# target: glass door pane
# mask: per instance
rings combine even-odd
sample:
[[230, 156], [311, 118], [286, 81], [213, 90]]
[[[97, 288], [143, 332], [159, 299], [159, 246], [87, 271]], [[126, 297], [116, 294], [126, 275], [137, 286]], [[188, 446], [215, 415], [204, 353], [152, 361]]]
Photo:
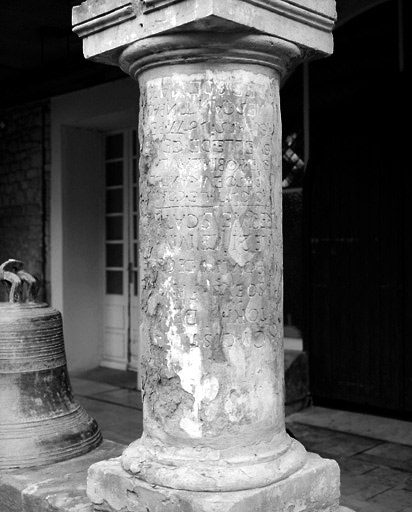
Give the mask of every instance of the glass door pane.
[[102, 365], [120, 369], [126, 369], [128, 361], [128, 333], [129, 329], [128, 298], [128, 274], [127, 270], [129, 257], [128, 252], [128, 186], [128, 148], [127, 133], [123, 132], [107, 134], [105, 141], [105, 181], [106, 185], [105, 202], [105, 289], [104, 312], [104, 340]]

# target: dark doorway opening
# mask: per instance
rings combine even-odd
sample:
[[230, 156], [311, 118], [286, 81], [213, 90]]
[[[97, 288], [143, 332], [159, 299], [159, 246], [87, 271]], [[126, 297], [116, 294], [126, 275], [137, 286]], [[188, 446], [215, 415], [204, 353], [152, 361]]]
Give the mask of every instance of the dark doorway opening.
[[332, 58], [311, 64], [311, 79], [318, 98], [313, 98], [311, 117], [311, 156], [305, 177], [304, 200], [306, 275], [305, 297], [306, 313], [304, 340], [309, 354], [310, 388], [315, 405], [326, 405], [412, 418], [412, 181], [410, 177], [408, 123], [406, 116], [409, 94], [404, 71], [399, 69], [399, 52], [397, 2], [388, 2], [358, 17], [336, 31], [335, 39], [336, 53]]

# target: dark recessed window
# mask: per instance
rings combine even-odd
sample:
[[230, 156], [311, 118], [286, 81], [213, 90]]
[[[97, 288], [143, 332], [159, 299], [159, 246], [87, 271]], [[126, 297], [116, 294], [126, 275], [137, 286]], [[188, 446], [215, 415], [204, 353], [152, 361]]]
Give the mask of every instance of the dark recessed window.
[[106, 159], [110, 159], [121, 158], [123, 157], [123, 134], [114, 134], [116, 135], [111, 135], [106, 138]]
[[123, 271], [106, 271], [106, 294], [112, 294], [123, 295]]

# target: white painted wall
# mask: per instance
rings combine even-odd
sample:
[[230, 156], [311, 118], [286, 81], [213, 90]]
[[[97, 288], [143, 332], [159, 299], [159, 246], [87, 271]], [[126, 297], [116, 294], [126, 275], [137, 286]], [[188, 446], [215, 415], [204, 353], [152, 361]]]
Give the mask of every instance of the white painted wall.
[[138, 85], [130, 79], [126, 79], [52, 98], [51, 103], [51, 305], [62, 312], [66, 352], [69, 371], [92, 368], [99, 364], [103, 337], [103, 284], [102, 280], [104, 260], [104, 201], [103, 142], [102, 133], [109, 130], [137, 126], [138, 106]]

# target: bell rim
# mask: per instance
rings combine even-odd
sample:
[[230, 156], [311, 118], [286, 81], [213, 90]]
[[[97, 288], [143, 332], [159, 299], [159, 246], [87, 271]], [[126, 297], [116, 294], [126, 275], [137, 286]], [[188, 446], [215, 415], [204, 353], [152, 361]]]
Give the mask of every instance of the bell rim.
[[[11, 439], [4, 436], [5, 429], [0, 426], [0, 471], [31, 467], [57, 463], [83, 455], [97, 448], [104, 439], [96, 420], [85, 411], [84, 407], [80, 406], [71, 414], [51, 418], [47, 421], [33, 421], [31, 428], [27, 429], [27, 423], [21, 423], [21, 429], [16, 425], [5, 425], [12, 427], [11, 437], [20, 444], [26, 440], [24, 452], [20, 455], [17, 448], [10, 457], [5, 454], [5, 448]], [[74, 443], [70, 436], [74, 436], [78, 439]], [[27, 448], [31, 448], [34, 453], [27, 452]], [[48, 428], [41, 430], [48, 422]], [[18, 429], [23, 436], [18, 437]], [[73, 433], [74, 424], [78, 427]], [[68, 422], [67, 416], [73, 416]], [[61, 444], [64, 439], [67, 444]], [[58, 434], [53, 437], [53, 432]], [[5, 446], [1, 447], [4, 441]], [[87, 432], [91, 434], [86, 436]]]
[[48, 304], [49, 303], [43, 302], [0, 302], [0, 309], [39, 309], [50, 308], [48, 309], [53, 310], [57, 313], [59, 311]]

